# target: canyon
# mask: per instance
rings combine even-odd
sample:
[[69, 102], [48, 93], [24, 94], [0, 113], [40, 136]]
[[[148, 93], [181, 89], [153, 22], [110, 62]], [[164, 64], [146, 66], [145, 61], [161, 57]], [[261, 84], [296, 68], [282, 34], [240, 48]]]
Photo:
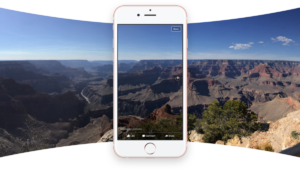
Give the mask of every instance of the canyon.
[[[100, 141], [111, 141], [112, 125], [113, 90], [112, 65], [111, 61], [88, 61], [84, 60], [68, 61], [51, 60], [47, 61], [34, 61], [0, 61], [0, 138], [1, 146], [6, 146], [7, 155], [17, 153], [23, 148], [29, 138], [29, 130], [24, 127], [29, 124], [35, 124], [31, 129], [44, 129], [44, 133], [38, 132], [42, 139], [40, 142], [50, 147], [68, 146], [76, 144], [93, 143]], [[300, 109], [300, 63], [292, 61], [248, 60], [188, 60], [188, 67], [188, 113], [196, 115], [200, 119], [210, 103], [215, 100], [222, 104], [229, 100], [239, 100], [245, 102], [249, 108], [257, 114], [260, 122], [265, 123], [275, 122], [286, 117], [289, 113]], [[178, 77], [182, 80], [182, 66], [180, 60], [142, 60], [140, 61], [123, 61], [118, 64], [119, 76], [119, 101], [118, 105], [122, 127], [132, 125], [154, 116], [154, 111], [167, 105], [171, 106], [170, 114], [179, 115], [182, 111], [182, 83], [174, 78]], [[22, 136], [20, 129], [27, 130]], [[163, 117], [162, 113], [157, 117]]]

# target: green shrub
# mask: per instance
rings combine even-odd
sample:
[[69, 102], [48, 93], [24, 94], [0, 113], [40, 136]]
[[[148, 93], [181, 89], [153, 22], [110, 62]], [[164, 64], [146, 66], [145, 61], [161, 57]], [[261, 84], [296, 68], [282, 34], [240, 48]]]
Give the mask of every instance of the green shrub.
[[[135, 131], [134, 130], [131, 134], [135, 135], [135, 138], [131, 138], [133, 139], [145, 139], [140, 135], [144, 133], [147, 134], [155, 134], [155, 139], [165, 139], [164, 135], [165, 135], [164, 131], [175, 136], [171, 138], [166, 138], [171, 140], [178, 139], [182, 139], [183, 125], [183, 116], [182, 114], [177, 117], [177, 119], [169, 118], [159, 118], [156, 122], [150, 120], [136, 127], [143, 130]], [[188, 131], [193, 130], [194, 130], [197, 118], [196, 116], [192, 114], [188, 114]]]
[[[186, 130], [190, 131], [195, 129], [196, 121], [197, 121], [197, 117], [193, 114], [188, 114], [188, 119], [187, 123], [188, 123], [187, 127], [188, 129]], [[182, 127], [183, 116], [182, 114], [178, 116], [177, 121], [177, 125]]]
[[293, 131], [292, 130], [291, 135], [294, 139], [298, 139], [299, 137], [299, 133], [295, 132], [297, 131]]
[[243, 102], [238, 101], [234, 100], [230, 100], [225, 103], [223, 107], [219, 105], [218, 101], [213, 101], [209, 106], [207, 110], [204, 111], [203, 117], [201, 122], [196, 125], [196, 132], [204, 134], [202, 139], [206, 142], [210, 143], [214, 143], [219, 140], [225, 141], [226, 143], [228, 139], [232, 139], [236, 135], [240, 137], [250, 135], [254, 132], [260, 129], [261, 124], [257, 122], [258, 119], [255, 113], [248, 109], [247, 105]]
[[177, 119], [169, 118], [158, 118], [157, 122], [150, 120], [136, 127], [143, 130], [133, 131], [131, 134], [135, 135], [135, 138], [131, 138], [135, 140], [144, 139], [142, 136], [143, 133], [148, 134], [155, 134], [155, 138], [150, 138], [153, 139], [165, 139], [165, 135], [167, 134], [165, 133], [174, 135], [174, 137], [170, 138], [166, 138], [166, 139], [171, 140], [182, 139], [182, 134], [183, 130], [182, 125], [182, 116], [178, 116], [178, 118]]
[[198, 119], [195, 124], [195, 131], [199, 134], [204, 134], [204, 132], [201, 125], [201, 121], [202, 120]]

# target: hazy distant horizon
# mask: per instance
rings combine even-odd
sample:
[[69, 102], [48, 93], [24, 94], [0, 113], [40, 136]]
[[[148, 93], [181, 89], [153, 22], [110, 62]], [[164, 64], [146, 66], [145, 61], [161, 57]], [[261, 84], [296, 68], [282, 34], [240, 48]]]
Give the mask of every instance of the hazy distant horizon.
[[[113, 53], [112, 46], [112, 24], [73, 20], [39, 15], [21, 12], [0, 8], [0, 61], [9, 60], [68, 60], [111, 61]], [[299, 34], [300, 26], [300, 8], [269, 14], [236, 19], [220, 21], [188, 24], [188, 60], [269, 60], [300, 61], [300, 50], [299, 46], [300, 38]], [[149, 49], [153, 47], [158, 47], [156, 52], [150, 50], [138, 48], [139, 45], [133, 47], [137, 49], [124, 48], [129, 58], [132, 54], [137, 57], [123, 59], [136, 60], [147, 57], [152, 59], [169, 58], [182, 58], [181, 46], [177, 44], [173, 47], [172, 42], [163, 40], [172, 34], [160, 34], [159, 40], [151, 41], [148, 39], [141, 39], [141, 44], [155, 42], [149, 45]], [[138, 42], [133, 39], [135, 44]], [[132, 35], [136, 35], [133, 31]], [[137, 41], [139, 37], [135, 37]], [[128, 40], [125, 35], [125, 40]]]
[[[295, 62], [300, 62], [300, 61], [292, 60], [285, 60], [267, 59], [188, 59], [188, 61], [197, 61], [204, 60], [202, 61], [210, 60], [214, 61], [216, 60], [221, 61], [219, 60], [226, 61], [278, 61]], [[104, 61], [111, 62], [114, 60], [87, 60], [83, 59], [77, 60], [78, 59], [62, 60], [53, 60], [49, 59], [33, 60], [1, 60], [0, 58], [0, 62], [5, 61], [86, 61], [90, 62], [97, 61]], [[137, 61], [135, 62], [144, 61], [161, 61], [162, 59], [151, 59], [147, 60], [118, 60], [121, 61]], [[165, 60], [180, 60], [178, 59], [164, 59]]]

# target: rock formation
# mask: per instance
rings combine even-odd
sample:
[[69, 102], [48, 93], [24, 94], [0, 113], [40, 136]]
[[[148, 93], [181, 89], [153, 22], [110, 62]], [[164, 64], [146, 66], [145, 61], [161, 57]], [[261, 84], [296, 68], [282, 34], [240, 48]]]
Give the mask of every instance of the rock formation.
[[282, 76], [286, 77], [287, 75], [280, 72], [272, 68], [271, 67], [264, 64], [261, 64], [252, 69], [248, 72], [249, 77], [259, 77], [257, 76], [271, 78], [274, 76], [279, 77], [284, 77]]
[[3, 61], [5, 62], [0, 62], [0, 77], [10, 79], [12, 79], [18, 82], [18, 83], [27, 84], [31, 85], [33, 88], [39, 91], [47, 93], [51, 93], [55, 92], [57, 93], [61, 93], [66, 89], [70, 88], [72, 84], [71, 80], [66, 77], [66, 76], [58, 74], [50, 74], [46, 71], [38, 68], [32, 64], [28, 62], [16, 61]]
[[139, 62], [134, 64], [128, 71], [128, 72], [132, 72], [140, 70], [146, 70], [154, 67], [154, 66], [159, 68], [164, 69], [167, 67], [172, 67], [183, 63], [182, 62], [181, 60], [140, 60]]
[[167, 104], [158, 109], [155, 109], [147, 118], [153, 121], [157, 121], [159, 117], [160, 118], [170, 118], [175, 119], [179, 116], [171, 112], [171, 106]]
[[67, 67], [74, 68], [79, 68], [90, 69], [92, 67], [92, 63], [87, 60], [58, 60], [58, 62], [59, 62], [63, 65]]
[[98, 66], [94, 68], [95, 71], [100, 72], [113, 72], [113, 65], [101, 65], [103, 66]]
[[[275, 152], [279, 152], [285, 149], [292, 147], [300, 142], [300, 137], [294, 138], [291, 133], [294, 131], [299, 134], [300, 130], [300, 110], [298, 110], [287, 114], [287, 116], [269, 124], [269, 129], [266, 131], [258, 131], [254, 132], [251, 136], [245, 137], [239, 138], [241, 137], [235, 136], [234, 138], [227, 141], [225, 145], [242, 147], [256, 149], [262, 146], [267, 144], [271, 146]], [[202, 140], [203, 134], [198, 134], [194, 131], [192, 131], [189, 139], [193, 142], [203, 142]], [[221, 141], [217, 141], [216, 144], [225, 144]]]
[[189, 137], [189, 141], [194, 142], [199, 142], [204, 143], [203, 139], [202, 141], [203, 134], [199, 134], [194, 130], [193, 129], [190, 133]]
[[[108, 131], [97, 141], [97, 143], [106, 142], [112, 142], [113, 140], [113, 129], [112, 129]], [[121, 129], [123, 128], [118, 128], [118, 137], [122, 137], [120, 136], [124, 135]]]
[[43, 70], [47, 71], [51, 73], [56, 73], [64, 75], [72, 79], [81, 78], [89, 78], [93, 76], [87, 72], [83, 69], [73, 68], [66, 67], [59, 62], [60, 61], [52, 60], [32, 60], [31, 63], [35, 65], [39, 68]]
[[255, 103], [250, 109], [253, 111], [257, 114], [258, 114], [260, 121], [264, 122], [271, 121], [275, 121], [284, 117], [289, 113], [300, 109], [300, 102], [292, 97], [281, 98], [280, 95], [277, 95], [277, 97], [270, 101], [263, 103]]
[[[67, 93], [63, 95], [55, 97], [53, 100], [49, 95], [35, 91], [31, 86], [24, 84], [17, 84], [14, 80], [10, 79], [4, 79], [0, 78], [0, 93], [1, 97], [0, 104], [0, 111], [1, 119], [0, 127], [9, 128], [16, 128], [22, 125], [25, 120], [25, 115], [29, 115], [38, 119], [39, 120], [43, 120], [50, 123], [56, 122], [60, 119], [66, 119], [75, 117], [83, 110], [77, 106], [80, 106], [80, 101], [71, 93]], [[64, 108], [60, 107], [63, 105], [67, 106]], [[74, 116], [69, 117], [68, 113]], [[63, 115], [59, 115], [63, 113], [62, 112], [66, 113]]]
[[96, 118], [91, 120], [90, 123], [85, 126], [81, 128], [76, 129], [69, 133], [68, 138], [62, 139], [56, 144], [56, 147], [67, 146], [79, 144], [94, 143], [96, 143], [99, 139], [99, 131], [103, 130], [103, 125], [102, 123], [106, 121], [102, 119], [106, 119], [108, 117], [103, 116], [102, 117]]
[[[143, 118], [135, 116], [122, 116], [118, 118], [118, 127], [120, 128], [118, 132], [119, 136], [123, 136], [128, 132], [126, 131], [121, 132], [123, 128], [136, 128], [136, 127], [145, 123], [149, 121], [155, 121], [155, 122], [160, 118], [166, 118], [177, 119], [178, 115], [176, 115], [172, 113], [170, 105], [166, 104], [160, 108], [154, 110], [150, 115], [145, 118]], [[106, 116], [103, 116], [101, 121], [100, 124], [100, 139], [98, 142], [110, 141], [112, 138], [113, 131], [112, 130], [113, 126], [113, 122], [109, 120]]]
[[[197, 117], [201, 118], [203, 112], [213, 100], [217, 100], [221, 105], [228, 100], [239, 100], [245, 102], [250, 107], [255, 107], [263, 103], [274, 100], [278, 94], [281, 98], [292, 97], [296, 99], [300, 99], [300, 93], [298, 90], [300, 83], [290, 72], [297, 69], [299, 63], [295, 62], [254, 60], [198, 60], [189, 63], [188, 70], [188, 107], [189, 113], [195, 114]], [[182, 67], [180, 61], [143, 60], [134, 64], [131, 69], [126, 72], [119, 73], [120, 77], [119, 86], [119, 102], [120, 114], [123, 116], [133, 115], [146, 117], [152, 112], [154, 108], [158, 108], [166, 104], [172, 105], [173, 112], [179, 113], [182, 108], [179, 106], [181, 98], [179, 97], [182, 91], [181, 84], [175, 81], [174, 76], [180, 76], [182, 72]], [[98, 81], [94, 81], [84, 88], [83, 92], [94, 105], [105, 107], [112, 107], [112, 79]], [[266, 116], [263, 121], [276, 120], [271, 117]]]

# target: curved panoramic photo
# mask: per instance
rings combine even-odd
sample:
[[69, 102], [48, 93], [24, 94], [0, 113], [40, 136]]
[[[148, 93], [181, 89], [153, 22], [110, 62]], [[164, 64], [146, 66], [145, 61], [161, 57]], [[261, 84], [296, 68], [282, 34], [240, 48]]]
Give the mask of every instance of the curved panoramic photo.
[[[4, 9], [0, 9], [0, 150], [0, 156], [4, 156], [36, 150], [81, 144], [112, 141], [113, 94], [112, 85], [112, 24], [70, 20], [36, 15]], [[239, 19], [202, 23], [188, 24], [188, 133], [190, 142], [201, 142], [242, 147], [286, 154], [296, 156], [300, 155], [300, 61], [299, 30], [300, 8], [287, 11]], [[120, 128], [130, 128], [136, 125], [162, 129], [166, 124], [179, 125], [181, 109], [178, 97], [182, 87], [175, 78], [182, 73], [180, 59], [174, 61], [176, 54], [169, 54], [162, 51], [167, 44], [162, 43], [159, 50], [148, 58], [144, 57], [141, 50], [118, 61], [118, 69], [124, 80], [119, 88], [120, 98], [126, 102], [120, 104]], [[120, 131], [119, 136], [127, 137], [127, 131]], [[124, 55], [129, 47], [124, 47]], [[165, 60], [159, 59], [161, 54]], [[150, 119], [150, 123], [142, 123]], [[175, 132], [177, 126], [173, 126]]]

